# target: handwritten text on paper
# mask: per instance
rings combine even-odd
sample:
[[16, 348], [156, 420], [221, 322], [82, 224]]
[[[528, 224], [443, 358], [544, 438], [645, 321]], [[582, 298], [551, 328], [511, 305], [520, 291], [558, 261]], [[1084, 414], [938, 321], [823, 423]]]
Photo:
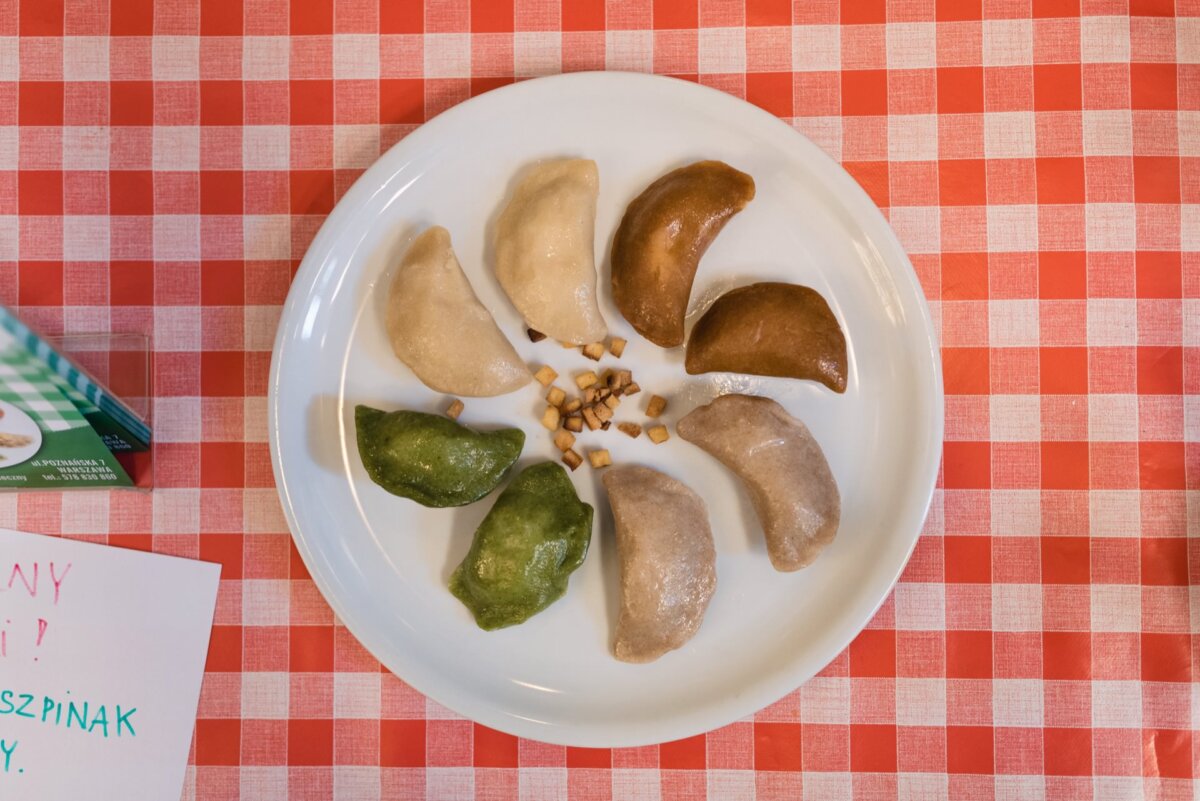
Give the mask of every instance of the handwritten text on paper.
[[45, 799], [168, 797], [180, 793], [220, 573], [216, 565], [0, 529], [0, 796]]

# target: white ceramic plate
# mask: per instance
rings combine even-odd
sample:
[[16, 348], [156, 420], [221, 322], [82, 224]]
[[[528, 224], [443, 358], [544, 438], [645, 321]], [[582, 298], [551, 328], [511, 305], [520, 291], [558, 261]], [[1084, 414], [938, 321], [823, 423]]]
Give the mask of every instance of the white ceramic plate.
[[[367, 171], [338, 204], [308, 251], [290, 292], [276, 342], [269, 389], [270, 443], [278, 488], [297, 547], [320, 590], [351, 631], [388, 668], [439, 703], [488, 726], [539, 740], [582, 746], [630, 746], [687, 737], [747, 716], [795, 689], [835, 657], [865, 625], [894, 584], [919, 535], [938, 470], [943, 426], [940, 370], [930, 316], [912, 267], [880, 213], [854, 181], [812, 143], [769, 114], [728, 95], [687, 82], [635, 74], [582, 73], [528, 81], [481, 96], [445, 112], [400, 142]], [[535, 346], [489, 270], [489, 233], [515, 172], [538, 159], [583, 155], [598, 161], [601, 180], [596, 242], [602, 302], [612, 333], [630, 340], [623, 360], [643, 387], [670, 399], [667, 424], [720, 392], [741, 391], [772, 396], [807, 423], [823, 446], [842, 491], [843, 515], [838, 538], [811, 568], [789, 575], [772, 570], [747, 495], [718, 463], [677, 436], [659, 447], [612, 431], [583, 435], [583, 447], [609, 447], [616, 463], [645, 463], [681, 479], [707, 499], [718, 555], [718, 587], [698, 635], [686, 646], [649, 665], [625, 665], [611, 656], [618, 578], [611, 517], [595, 471], [585, 465], [572, 475], [581, 498], [597, 507], [591, 551], [564, 598], [520, 627], [482, 632], [444, 585], [496, 495], [461, 509], [432, 510], [390, 495], [369, 481], [357, 455], [352, 418], [355, 404], [439, 411], [447, 399], [425, 388], [392, 354], [384, 333], [382, 305], [392, 268], [414, 235], [432, 223], [445, 226], [479, 297], [530, 364], [550, 363], [565, 378], [596, 365], [548, 340]], [[770, 278], [814, 286], [828, 299], [848, 335], [850, 374], [847, 392], [840, 396], [813, 382], [720, 375], [687, 377], [680, 349], [665, 351], [638, 337], [615, 309], [608, 288], [607, 248], [624, 208], [649, 182], [672, 168], [700, 159], [721, 159], [754, 176], [758, 197], [718, 237], [700, 265], [689, 320], [730, 287]], [[467, 400], [464, 424], [521, 427], [529, 438], [519, 466], [558, 456], [539, 421], [543, 391], [536, 383], [507, 397]], [[640, 420], [647, 392], [622, 407], [616, 418]]]

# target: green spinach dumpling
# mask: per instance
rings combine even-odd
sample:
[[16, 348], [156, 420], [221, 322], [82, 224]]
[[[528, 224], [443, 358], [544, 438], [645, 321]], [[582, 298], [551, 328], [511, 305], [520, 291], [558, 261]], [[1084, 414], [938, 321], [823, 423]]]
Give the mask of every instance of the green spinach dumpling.
[[507, 429], [490, 432], [477, 432], [444, 416], [405, 410], [386, 412], [360, 405], [355, 408], [357, 439], [360, 456], [370, 478], [390, 493], [411, 499], [427, 507], [450, 507], [466, 505], [488, 494], [500, 483], [522, 451], [525, 435], [520, 429]]
[[479, 627], [490, 630], [522, 623], [564, 595], [570, 574], [580, 566], [586, 557], [592, 531], [593, 507], [579, 500], [567, 473], [559, 464], [544, 462], [526, 468], [504, 490], [475, 533], [470, 551], [451, 577], [449, 590], [471, 610]]

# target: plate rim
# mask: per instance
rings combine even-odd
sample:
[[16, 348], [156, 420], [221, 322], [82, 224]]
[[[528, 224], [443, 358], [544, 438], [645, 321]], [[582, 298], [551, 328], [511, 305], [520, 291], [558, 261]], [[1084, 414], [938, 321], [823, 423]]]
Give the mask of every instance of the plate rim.
[[[759, 711], [801, 687], [841, 654], [869, 623], [894, 590], [915, 549], [931, 507], [941, 467], [944, 436], [944, 387], [939, 343], [929, 303], [908, 254], [882, 211], [844, 167], [799, 131], [770, 112], [726, 92], [691, 81], [657, 74], [622, 71], [579, 71], [524, 79], [467, 99], [427, 120], [383, 153], [357, 178], [319, 227], [288, 287], [272, 349], [267, 389], [267, 433], [274, 482], [292, 540], [309, 575], [339, 620], [363, 647], [390, 672], [422, 694], [469, 720], [516, 736], [559, 745], [609, 748], [651, 745], [708, 732]], [[290, 496], [279, 444], [279, 389], [289, 323], [308, 299], [339, 238], [342, 222], [390, 179], [396, 170], [383, 166], [398, 151], [413, 149], [419, 155], [425, 142], [481, 101], [495, 103], [500, 97], [538, 90], [550, 83], [621, 81], [657, 85], [665, 91], [691, 92], [702, 102], [732, 103], [764, 124], [787, 130], [812, 160], [830, 174], [838, 192], [877, 224], [872, 230], [903, 263], [903, 270], [888, 272], [914, 294], [924, 336], [917, 354], [928, 358], [929, 380], [922, 389], [932, 398], [928, 413], [929, 437], [920, 446], [934, 454], [919, 465], [924, 474], [914, 482], [919, 513], [906, 551], [884, 589], [863, 616], [853, 618], [844, 635], [833, 638], [838, 647], [824, 664], [812, 671], [787, 665], [779, 672], [788, 678], [759, 682], [756, 692], [734, 696], [742, 703], [725, 701], [696, 708], [702, 712], [735, 707], [739, 712], [702, 725], [658, 724], [650, 737], [609, 724], [598, 725], [593, 732], [533, 721], [490, 707], [465, 711], [439, 687], [431, 687], [421, 676], [414, 680], [392, 666], [407, 667], [409, 661], [383, 660], [359, 633], [364, 628], [333, 589], [336, 580], [325, 573], [324, 562], [315, 559], [306, 542]], [[691, 721], [698, 711], [694, 710], [670, 720]]]

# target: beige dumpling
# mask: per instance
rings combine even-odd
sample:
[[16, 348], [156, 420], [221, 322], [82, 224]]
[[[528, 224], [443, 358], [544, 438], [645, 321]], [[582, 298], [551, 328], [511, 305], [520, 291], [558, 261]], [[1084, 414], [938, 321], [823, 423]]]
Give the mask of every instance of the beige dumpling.
[[769, 398], [732, 394], [719, 397], [707, 405], [696, 408], [677, 423], [678, 435], [714, 456], [742, 480], [750, 494], [757, 515], [764, 530], [769, 558], [778, 571], [793, 571], [809, 565], [836, 536], [840, 518], [840, 497], [838, 487], [820, 446], [803, 423], [790, 416], [783, 407]]
[[621, 601], [614, 648], [617, 659], [638, 664], [651, 661], [689, 641], [701, 624], [716, 585], [715, 550], [704, 501], [688, 487], [663, 473], [639, 465], [608, 469], [603, 478], [615, 519], [621, 579]]
[[495, 240], [495, 271], [499, 282], [529, 327], [561, 342], [581, 345], [604, 340], [608, 331], [597, 302], [597, 279], [594, 255], [594, 229], [599, 181], [597, 166], [592, 160], [568, 159], [546, 162], [533, 167], [519, 183], [497, 222]]
[[495, 396], [514, 391], [531, 380], [530, 370], [498, 327], [489, 311], [478, 300], [451, 247], [450, 235], [445, 228], [434, 226], [422, 233], [409, 247], [391, 283], [386, 314], [387, 331], [397, 357], [412, 369], [422, 382], [435, 391], [462, 396]]

